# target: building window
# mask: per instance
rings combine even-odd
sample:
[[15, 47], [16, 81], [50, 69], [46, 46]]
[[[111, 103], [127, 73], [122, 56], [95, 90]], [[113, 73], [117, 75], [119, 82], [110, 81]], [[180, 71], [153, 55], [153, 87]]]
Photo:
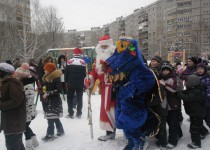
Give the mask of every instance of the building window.
[[177, 3], [178, 8], [179, 7], [190, 6], [192, 5], [191, 1], [187, 1], [189, 2], [183, 2]]

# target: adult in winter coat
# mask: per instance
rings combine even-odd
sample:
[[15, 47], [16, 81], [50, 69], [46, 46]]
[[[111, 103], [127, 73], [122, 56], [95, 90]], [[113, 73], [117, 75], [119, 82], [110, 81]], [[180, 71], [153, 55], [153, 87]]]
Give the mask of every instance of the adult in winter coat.
[[76, 91], [77, 103], [77, 110], [76, 117], [80, 118], [82, 114], [83, 100], [83, 99], [84, 79], [86, 75], [85, 62], [81, 59], [82, 51], [81, 49], [77, 48], [75, 48], [73, 52], [73, 58], [69, 60], [65, 70], [65, 81], [67, 85], [68, 90], [67, 94], [68, 112], [69, 113], [67, 116], [67, 117], [74, 118], [74, 117], [73, 105], [74, 95]]
[[[102, 63], [114, 53], [114, 50], [115, 48], [113, 44], [113, 40], [108, 36], [104, 36], [100, 38], [99, 37], [99, 42], [97, 46], [96, 47], [96, 64], [95, 68], [92, 69], [89, 76], [90, 80], [90, 84], [87, 84], [89, 82], [86, 82], [86, 86], [86, 87], [90, 86], [91, 88], [95, 83], [98, 78], [100, 80], [101, 88], [101, 99], [100, 118], [100, 127], [101, 129], [106, 131], [106, 135], [104, 136], [100, 136], [97, 140], [106, 141], [110, 139], [114, 139], [115, 137], [115, 131], [116, 127], [115, 122], [115, 102], [112, 98], [111, 100], [111, 94], [112, 84], [106, 77], [102, 67]], [[89, 81], [89, 79], [85, 80], [88, 81]]]
[[199, 77], [195, 75], [190, 75], [187, 77], [186, 84], [186, 90], [185, 90], [182, 92], [178, 92], [178, 98], [182, 99], [184, 103], [185, 112], [190, 116], [190, 130], [192, 143], [187, 145], [189, 146], [188, 147], [192, 149], [201, 148], [201, 139], [200, 135], [203, 123], [203, 120], [206, 115], [206, 109], [204, 105], [204, 100], [202, 91], [201, 87], [201, 83]]
[[196, 67], [198, 66], [196, 66], [198, 62], [198, 59], [197, 58], [192, 56], [193, 57], [189, 57], [187, 61], [187, 66], [185, 70], [180, 74], [180, 79], [184, 80], [185, 82], [187, 78], [187, 76], [191, 75], [196, 72]]
[[21, 82], [12, 76], [12, 74], [14, 71], [14, 67], [6, 63], [0, 63], [0, 77], [2, 84], [0, 90], [1, 93], [0, 100], [1, 120], [0, 131], [2, 130], [4, 131], [7, 150], [25, 150], [22, 140], [22, 136], [26, 126], [26, 103], [22, 84]]
[[164, 63], [161, 68], [160, 81], [159, 81], [164, 87], [165, 95], [168, 105], [168, 113], [166, 121], [167, 121], [169, 128], [169, 132], [167, 148], [170, 149], [174, 148], [177, 144], [178, 143], [178, 139], [182, 136], [182, 132], [179, 121], [179, 114], [181, 106], [181, 102], [177, 97], [176, 93], [177, 87], [176, 75], [172, 67], [169, 63]]
[[156, 145], [159, 147], [166, 147], [167, 143], [166, 123], [167, 119], [168, 111], [168, 107], [167, 100], [165, 94], [164, 87], [161, 83], [160, 85], [159, 79], [163, 62], [161, 58], [159, 56], [155, 56], [151, 59], [151, 63], [150, 67], [154, 74], [156, 79], [155, 85], [153, 86], [152, 90], [153, 91], [149, 94], [153, 96], [151, 96], [151, 101], [149, 98], [148, 104], [154, 111], [156, 113], [160, 116], [160, 125], [158, 134], [156, 136], [157, 140]]
[[62, 72], [60, 70], [56, 70], [56, 68], [55, 64], [51, 63], [47, 63], [44, 67], [45, 74], [42, 79], [43, 83], [44, 86], [42, 87], [43, 95], [43, 106], [45, 117], [46, 118], [48, 122], [48, 126], [46, 136], [41, 140], [48, 141], [54, 139], [54, 124], [55, 124], [57, 131], [57, 136], [65, 135], [64, 134], [64, 130], [61, 122], [59, 118], [63, 116], [62, 99], [61, 101], [60, 93], [62, 88], [60, 76], [62, 75]]
[[65, 95], [67, 92], [66, 86], [65, 82], [64, 77], [66, 65], [67, 64], [66, 60], [66, 56], [64, 55], [60, 55], [58, 59], [58, 65], [57, 63], [58, 70], [59, 68], [62, 72], [61, 80], [62, 84], [62, 89]]
[[26, 131], [24, 132], [25, 136], [26, 144], [26, 150], [33, 150], [34, 148], [35, 147], [39, 145], [38, 141], [37, 140], [36, 136], [30, 127], [31, 121], [35, 118], [37, 114], [34, 102], [35, 92], [34, 90], [35, 78], [30, 74], [29, 65], [28, 63], [22, 63], [20, 67], [15, 70], [15, 74], [14, 75], [17, 79], [21, 81], [24, 87], [24, 90], [26, 98]]

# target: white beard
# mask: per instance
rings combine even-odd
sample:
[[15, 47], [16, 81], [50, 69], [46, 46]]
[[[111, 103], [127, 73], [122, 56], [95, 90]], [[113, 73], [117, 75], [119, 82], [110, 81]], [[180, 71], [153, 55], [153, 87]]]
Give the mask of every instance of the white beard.
[[106, 49], [105, 50], [100, 47], [102, 46], [98, 44], [96, 48], [96, 55], [97, 53], [96, 58], [96, 70], [98, 74], [102, 74], [103, 73], [102, 69], [102, 65], [100, 64], [100, 60], [103, 60], [104, 61], [108, 58], [114, 53], [115, 47], [114, 45], [111, 45]]

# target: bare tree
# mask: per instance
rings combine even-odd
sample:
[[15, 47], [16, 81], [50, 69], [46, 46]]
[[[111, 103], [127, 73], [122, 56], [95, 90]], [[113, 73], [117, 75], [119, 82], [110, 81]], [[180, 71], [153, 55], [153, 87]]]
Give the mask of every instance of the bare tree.
[[39, 43], [41, 44], [39, 48], [39, 50], [36, 54], [36, 56], [39, 56], [43, 54], [47, 49], [52, 48], [58, 47], [62, 47], [63, 43], [64, 33], [64, 28], [62, 18], [60, 18], [58, 17], [56, 8], [52, 6], [48, 7], [42, 7], [39, 2], [39, 0], [33, 0], [32, 3], [32, 24], [31, 22], [32, 28], [32, 32], [38, 35]]

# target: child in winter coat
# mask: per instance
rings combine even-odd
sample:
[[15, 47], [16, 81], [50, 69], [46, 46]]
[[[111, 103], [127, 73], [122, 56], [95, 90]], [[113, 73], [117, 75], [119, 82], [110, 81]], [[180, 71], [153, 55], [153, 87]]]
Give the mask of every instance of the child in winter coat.
[[203, 92], [202, 94], [201, 83], [199, 77], [195, 75], [190, 75], [187, 77], [186, 84], [186, 90], [182, 91], [183, 92], [178, 92], [177, 96], [183, 100], [184, 104], [185, 111], [190, 117], [190, 122], [191, 120], [190, 126], [190, 130], [192, 143], [190, 144], [188, 144], [188, 148], [192, 149], [201, 148], [201, 139], [200, 134], [203, 123], [203, 119], [206, 115], [206, 109], [204, 105]]
[[207, 72], [207, 66], [205, 64], [201, 63], [197, 65], [197, 70], [196, 74], [201, 80], [201, 84], [203, 89], [203, 93], [205, 102], [205, 106], [207, 110], [207, 111], [206, 115], [204, 119], [209, 128], [210, 128], [210, 76]]
[[59, 118], [63, 116], [63, 112], [62, 103], [60, 95], [61, 89], [62, 91], [62, 86], [60, 76], [61, 78], [62, 73], [60, 70], [56, 70], [56, 68], [55, 64], [51, 63], [47, 63], [44, 67], [45, 74], [42, 79], [44, 83], [43, 82], [44, 85], [42, 89], [43, 93], [43, 107], [45, 115], [45, 117], [48, 121], [48, 127], [46, 136], [41, 140], [48, 141], [53, 140], [54, 138], [54, 124], [56, 125], [57, 131], [57, 136], [61, 136], [64, 135], [64, 130], [61, 122]]
[[34, 103], [34, 99], [35, 93], [34, 88], [35, 78], [32, 76], [31, 75], [29, 69], [29, 64], [27, 63], [22, 63], [22, 65], [18, 68], [15, 71], [15, 72], [14, 76], [23, 83], [25, 95], [26, 97], [26, 129], [24, 133], [25, 134], [26, 144], [26, 150], [33, 150], [34, 148], [35, 147], [39, 145], [38, 140], [37, 142], [36, 136], [32, 130], [29, 126], [31, 122], [36, 116], [37, 114]]
[[182, 131], [179, 122], [179, 116], [181, 104], [176, 95], [177, 84], [175, 72], [174, 73], [172, 67], [170, 64], [166, 63], [162, 65], [160, 78], [160, 82], [165, 88], [165, 93], [168, 104], [168, 112], [167, 121], [169, 128], [169, 134], [167, 148], [170, 149], [174, 148], [176, 146], [178, 142], [178, 138], [182, 136]]

